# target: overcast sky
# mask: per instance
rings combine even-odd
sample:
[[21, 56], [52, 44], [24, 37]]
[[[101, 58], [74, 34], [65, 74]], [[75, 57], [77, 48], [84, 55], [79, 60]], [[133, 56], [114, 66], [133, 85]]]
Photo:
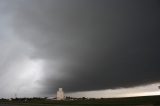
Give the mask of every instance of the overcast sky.
[[159, 85], [160, 77], [160, 8], [160, 4], [159, 0], [0, 0], [0, 85], [0, 97], [13, 97], [16, 95], [23, 97], [42, 96], [53, 96], [58, 88], [60, 87], [64, 88], [65, 92], [73, 96], [113, 97], [117, 95], [120, 96], [131, 96], [147, 94], [159, 94], [157, 87]]

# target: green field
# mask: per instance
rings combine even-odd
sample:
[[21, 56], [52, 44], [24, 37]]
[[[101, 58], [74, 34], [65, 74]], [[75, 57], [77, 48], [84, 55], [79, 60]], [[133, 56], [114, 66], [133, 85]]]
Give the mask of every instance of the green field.
[[14, 99], [9, 101], [5, 99], [1, 99], [0, 102], [1, 105], [0, 106], [32, 106], [160, 106], [160, 96], [145, 96], [143, 97], [137, 97], [121, 98], [109, 98], [93, 99], [89, 99], [81, 98], [74, 100], [63, 100], [65, 101], [50, 100], [43, 98], [20, 98]]

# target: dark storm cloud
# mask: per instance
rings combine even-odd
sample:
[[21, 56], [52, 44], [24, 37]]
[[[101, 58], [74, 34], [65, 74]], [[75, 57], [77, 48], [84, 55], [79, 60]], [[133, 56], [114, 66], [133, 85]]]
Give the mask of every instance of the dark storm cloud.
[[65, 90], [70, 92], [75, 91], [80, 91], [95, 90], [124, 87], [129, 87], [152, 83], [160, 81], [160, 55], [159, 43], [160, 27], [160, 4], [158, 0], [107, 0], [43, 0], [30, 0], [26, 1], [20, 1], [14, 4], [16, 6], [11, 7], [15, 12], [13, 25], [15, 29], [16, 34], [29, 43], [34, 46], [35, 50], [34, 54], [32, 54], [31, 58], [39, 58], [45, 60], [46, 63], [44, 69], [44, 77], [40, 83], [45, 86], [45, 92], [51, 93], [59, 87], [63, 87]]

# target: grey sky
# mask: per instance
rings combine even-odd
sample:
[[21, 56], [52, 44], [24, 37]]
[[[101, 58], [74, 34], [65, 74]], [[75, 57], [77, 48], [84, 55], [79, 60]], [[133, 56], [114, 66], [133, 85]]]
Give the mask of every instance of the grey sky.
[[[157, 0], [108, 0], [42, 0], [0, 0], [0, 50], [1, 48], [0, 57], [1, 57], [0, 64], [1, 83], [0, 92], [2, 96], [14, 95], [18, 90], [19, 95], [25, 96], [32, 96], [36, 95], [38, 96], [49, 95], [55, 92], [58, 87], [63, 87], [66, 92], [91, 91], [94, 90], [114, 89], [146, 85], [147, 84], [158, 83], [160, 79], [159, 63], [160, 57], [159, 43], [160, 25], [160, 2]], [[25, 95], [24, 91], [31, 92]]]

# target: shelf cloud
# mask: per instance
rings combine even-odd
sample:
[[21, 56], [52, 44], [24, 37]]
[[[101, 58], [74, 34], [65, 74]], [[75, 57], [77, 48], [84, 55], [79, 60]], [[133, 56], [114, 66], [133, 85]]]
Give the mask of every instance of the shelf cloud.
[[[24, 0], [16, 0], [12, 1], [6, 0], [0, 0], [0, 15], [3, 16], [0, 27], [4, 28], [3, 32], [10, 30], [9, 35], [7, 32], [6, 42], [11, 38], [15, 42], [21, 42], [14, 47], [15, 52], [19, 50], [18, 54], [25, 56], [31, 60], [36, 62], [37, 60], [43, 61], [43, 66], [41, 70], [41, 76], [36, 80], [37, 86], [41, 86], [41, 93], [46, 94], [52, 94], [57, 88], [62, 87], [68, 92], [87, 91], [130, 87], [155, 83], [160, 81], [160, 54], [159, 40], [160, 30], [160, 2], [157, 0], [141, 0], [143, 1], [135, 0], [91, 0]], [[5, 56], [9, 56], [19, 58], [19, 56], [14, 56], [18, 53], [11, 53]], [[9, 43], [0, 42], [1, 43], [10, 47], [13, 45]], [[0, 32], [0, 39], [4, 38], [4, 33]], [[1, 50], [8, 47], [2, 45]], [[10, 59], [6, 62], [14, 63]], [[4, 70], [1, 64], [0, 70]], [[0, 71], [0, 73], [4, 73], [7, 71]], [[18, 74], [21, 71], [14, 71]]]

